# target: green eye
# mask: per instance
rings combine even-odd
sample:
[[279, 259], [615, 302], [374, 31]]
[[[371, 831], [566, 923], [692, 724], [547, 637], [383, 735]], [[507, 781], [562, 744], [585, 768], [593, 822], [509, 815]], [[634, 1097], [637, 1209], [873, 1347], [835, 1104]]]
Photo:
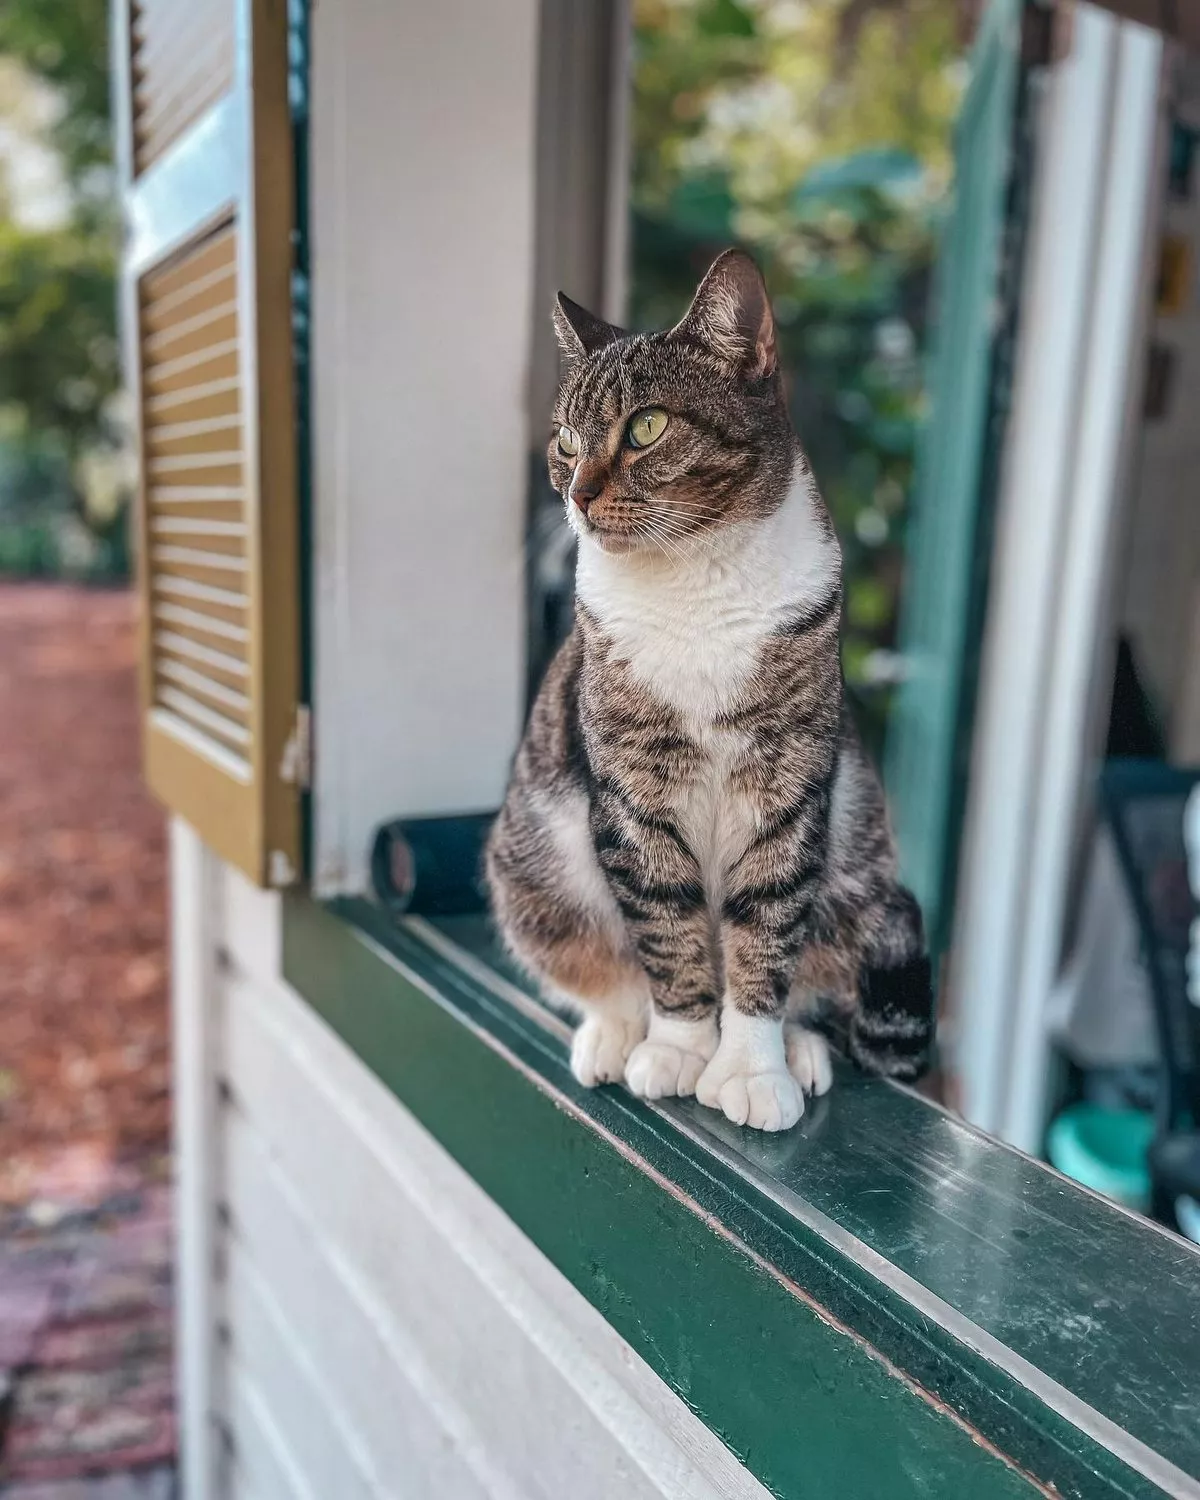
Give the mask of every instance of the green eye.
[[669, 419], [666, 412], [658, 408], [649, 408], [638, 413], [631, 419], [628, 428], [628, 439], [633, 448], [644, 448], [655, 442], [667, 428]]
[[578, 455], [580, 448], [580, 441], [577, 433], [566, 425], [559, 427], [557, 442], [559, 453], [567, 457], [574, 457]]

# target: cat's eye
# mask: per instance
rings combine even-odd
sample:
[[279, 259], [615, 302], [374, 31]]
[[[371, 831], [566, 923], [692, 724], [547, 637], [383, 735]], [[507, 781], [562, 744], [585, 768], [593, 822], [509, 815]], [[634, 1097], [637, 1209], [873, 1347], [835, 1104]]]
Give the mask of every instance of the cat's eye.
[[666, 412], [658, 408], [648, 408], [638, 413], [630, 420], [627, 431], [630, 444], [635, 448], [644, 448], [655, 442], [667, 428], [668, 417]]
[[580, 450], [580, 440], [578, 434], [572, 429], [564, 425], [559, 428], [557, 438], [557, 445], [560, 454], [566, 457], [576, 457]]

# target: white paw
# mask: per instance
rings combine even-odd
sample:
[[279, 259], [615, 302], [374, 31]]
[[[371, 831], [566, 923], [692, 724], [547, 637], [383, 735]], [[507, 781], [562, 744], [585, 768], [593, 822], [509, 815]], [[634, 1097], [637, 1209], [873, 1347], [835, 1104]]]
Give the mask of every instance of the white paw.
[[625, 1071], [625, 1080], [630, 1090], [640, 1098], [651, 1099], [692, 1095], [695, 1091], [697, 1082], [708, 1062], [708, 1055], [682, 1048], [673, 1044], [647, 1040], [640, 1043], [629, 1056]]
[[785, 1045], [788, 1070], [805, 1094], [820, 1097], [831, 1088], [833, 1075], [829, 1047], [824, 1037], [804, 1027], [787, 1027], [785, 1034]]
[[644, 1034], [644, 1023], [621, 1017], [595, 1015], [585, 1018], [574, 1033], [571, 1050], [571, 1070], [578, 1082], [587, 1088], [618, 1081], [624, 1076], [627, 1060]]
[[700, 1078], [695, 1092], [699, 1101], [709, 1107], [718, 1108], [735, 1124], [770, 1132], [784, 1131], [794, 1125], [804, 1113], [804, 1098], [802, 1089], [790, 1072], [780, 1069], [752, 1072], [727, 1069], [718, 1055]]

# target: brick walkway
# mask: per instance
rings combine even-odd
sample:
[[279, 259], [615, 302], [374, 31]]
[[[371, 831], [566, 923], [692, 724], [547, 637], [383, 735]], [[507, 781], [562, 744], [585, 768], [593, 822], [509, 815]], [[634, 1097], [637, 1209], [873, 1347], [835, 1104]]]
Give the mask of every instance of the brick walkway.
[[7, 1384], [0, 1440], [0, 1493], [8, 1500], [170, 1500], [173, 1494], [170, 1464], [175, 1447], [172, 1387], [170, 1232], [168, 1189], [158, 1185], [126, 1187], [89, 1212], [68, 1214], [54, 1228], [39, 1228], [10, 1215], [0, 1246], [0, 1381]]

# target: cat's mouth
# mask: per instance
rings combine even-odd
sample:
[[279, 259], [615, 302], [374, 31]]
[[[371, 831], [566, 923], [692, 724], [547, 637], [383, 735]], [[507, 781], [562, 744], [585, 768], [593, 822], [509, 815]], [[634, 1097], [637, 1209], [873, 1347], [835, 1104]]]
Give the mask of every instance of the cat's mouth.
[[643, 539], [632, 533], [602, 527], [584, 518], [577, 522], [579, 533], [608, 553], [615, 555], [625, 554], [642, 548], [645, 544]]

